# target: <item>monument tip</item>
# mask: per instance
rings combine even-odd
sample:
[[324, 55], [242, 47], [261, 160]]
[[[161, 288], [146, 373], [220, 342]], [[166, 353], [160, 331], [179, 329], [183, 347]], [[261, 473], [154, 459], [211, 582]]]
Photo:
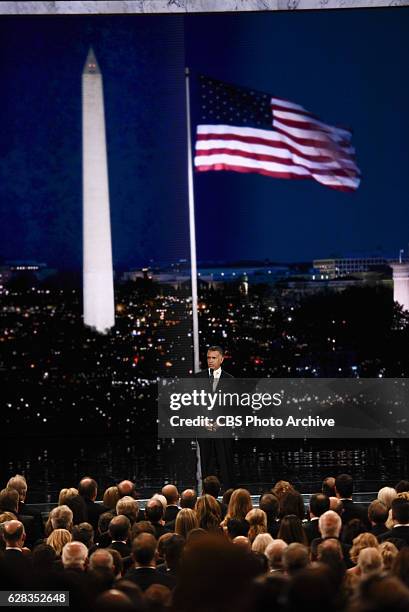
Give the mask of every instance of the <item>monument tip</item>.
[[90, 47], [84, 67], [83, 72], [83, 74], [101, 74], [98, 63], [96, 59], [95, 54], [92, 48], [93, 47]]

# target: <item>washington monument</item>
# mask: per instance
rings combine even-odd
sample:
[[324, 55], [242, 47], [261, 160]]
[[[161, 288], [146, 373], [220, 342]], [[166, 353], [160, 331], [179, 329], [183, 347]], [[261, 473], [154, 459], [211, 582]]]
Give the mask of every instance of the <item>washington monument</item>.
[[82, 138], [83, 190], [83, 304], [84, 324], [93, 328], [103, 334], [115, 325], [110, 212], [104, 110], [102, 76], [93, 51], [90, 48], [82, 74]]

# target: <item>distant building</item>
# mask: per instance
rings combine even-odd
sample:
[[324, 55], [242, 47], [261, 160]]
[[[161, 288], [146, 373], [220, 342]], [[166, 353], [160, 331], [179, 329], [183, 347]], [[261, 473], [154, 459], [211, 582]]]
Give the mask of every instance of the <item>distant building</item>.
[[351, 257], [349, 258], [338, 258], [318, 259], [313, 261], [313, 266], [317, 273], [325, 278], [334, 278], [353, 275], [357, 273], [370, 272], [380, 268], [388, 266], [388, 260], [383, 257], [365, 257], [355, 258]]

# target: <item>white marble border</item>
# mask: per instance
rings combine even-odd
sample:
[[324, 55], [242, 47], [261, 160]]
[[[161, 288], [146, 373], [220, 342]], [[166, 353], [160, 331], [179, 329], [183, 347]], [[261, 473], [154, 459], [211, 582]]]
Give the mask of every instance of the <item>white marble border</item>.
[[30, 1], [0, 2], [0, 14], [81, 14], [154, 13], [183, 13], [206, 12], [235, 11], [264, 11], [306, 9], [329, 9], [375, 7], [386, 7], [409, 6], [409, 0], [167, 0], [89, 1], [65, 1]]

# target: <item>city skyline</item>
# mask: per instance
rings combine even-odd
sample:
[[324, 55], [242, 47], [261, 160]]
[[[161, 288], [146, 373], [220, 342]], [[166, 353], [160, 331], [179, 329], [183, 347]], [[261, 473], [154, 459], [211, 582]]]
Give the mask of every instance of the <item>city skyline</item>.
[[[0, 103], [7, 121], [2, 148], [1, 213], [2, 260], [38, 260], [60, 268], [79, 268], [81, 264], [81, 181], [80, 84], [81, 71], [89, 46], [93, 45], [104, 76], [111, 189], [114, 268], [124, 268], [189, 258], [188, 246], [184, 66], [191, 67], [192, 130], [200, 120], [195, 77], [201, 73], [292, 99], [329, 122], [350, 124], [354, 130], [354, 142], [364, 178], [356, 194], [333, 193], [308, 181], [289, 181], [224, 172], [194, 174], [199, 261], [235, 261], [239, 260], [306, 261], [338, 254], [384, 252], [388, 257], [407, 247], [409, 214], [406, 204], [409, 188], [407, 177], [409, 121], [405, 111], [409, 98], [408, 84], [399, 80], [408, 50], [409, 11], [405, 8], [292, 14], [249, 14], [31, 18], [5, 17], [1, 19], [0, 70], [7, 94]], [[348, 44], [334, 42], [348, 33]], [[296, 37], [297, 49], [287, 43]]]

